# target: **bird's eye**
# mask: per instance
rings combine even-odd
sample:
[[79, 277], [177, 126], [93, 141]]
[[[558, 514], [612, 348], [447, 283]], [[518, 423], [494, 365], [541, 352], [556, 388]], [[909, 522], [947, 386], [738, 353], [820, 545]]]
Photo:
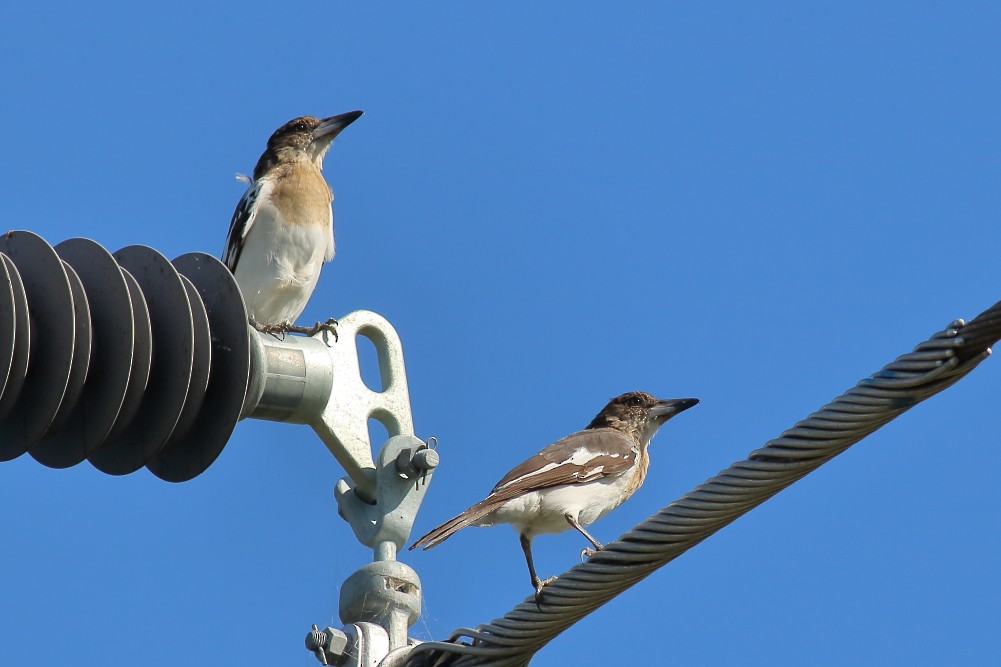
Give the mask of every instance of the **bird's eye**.
[[640, 406], [642, 401], [640, 397], [638, 396], [632, 396], [629, 401], [630, 405], [635, 406]]
[[298, 131], [304, 131], [307, 129], [305, 123], [300, 121], [301, 122], [296, 123], [296, 124], [294, 129]]

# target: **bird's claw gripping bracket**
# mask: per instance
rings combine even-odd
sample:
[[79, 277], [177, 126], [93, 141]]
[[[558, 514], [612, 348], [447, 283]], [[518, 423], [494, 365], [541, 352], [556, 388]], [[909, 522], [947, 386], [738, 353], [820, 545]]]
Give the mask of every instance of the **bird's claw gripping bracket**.
[[[415, 436], [401, 344], [398, 334], [386, 319], [370, 311], [354, 311], [338, 321], [339, 341], [329, 346], [319, 337], [289, 336], [280, 340], [263, 334], [251, 335], [252, 380], [242, 415], [272, 420], [309, 424], [348, 474], [334, 488], [339, 513], [351, 526], [358, 540], [374, 550], [374, 560], [351, 575], [341, 587], [340, 613], [350, 645], [344, 650], [357, 657], [357, 664], [377, 664], [387, 651], [407, 646], [407, 630], [418, 618], [421, 606], [420, 581], [412, 567], [396, 561], [396, 555], [408, 539], [417, 512], [438, 461], [438, 452]], [[368, 338], [376, 347], [382, 390], [377, 392], [366, 386], [361, 374], [357, 342], [359, 335]], [[390, 436], [374, 462], [368, 428], [370, 417], [382, 422]], [[323, 644], [313, 632], [307, 638], [307, 646]]]

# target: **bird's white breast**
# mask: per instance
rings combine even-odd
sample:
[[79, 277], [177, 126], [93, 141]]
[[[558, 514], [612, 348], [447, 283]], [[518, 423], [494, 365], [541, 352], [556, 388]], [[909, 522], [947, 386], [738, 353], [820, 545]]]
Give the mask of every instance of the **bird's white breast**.
[[632, 470], [626, 473], [581, 484], [566, 485], [532, 491], [508, 501], [483, 520], [480, 525], [491, 525], [495, 523], [511, 523], [519, 532], [531, 535], [545, 533], [555, 533], [567, 530], [570, 526], [565, 518], [568, 513], [586, 527], [620, 505], [628, 496], [629, 482], [636, 470]]
[[316, 285], [330, 240], [329, 212], [316, 224], [294, 224], [284, 219], [270, 200], [262, 197], [254, 223], [247, 236], [234, 274], [248, 307], [249, 314], [262, 324], [274, 324], [294, 321], [303, 311]]

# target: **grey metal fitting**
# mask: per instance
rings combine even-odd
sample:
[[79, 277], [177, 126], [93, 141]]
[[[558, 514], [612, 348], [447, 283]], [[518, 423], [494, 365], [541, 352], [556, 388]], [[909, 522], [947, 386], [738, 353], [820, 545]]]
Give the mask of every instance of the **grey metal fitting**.
[[386, 630], [378, 625], [371, 623], [361, 622], [344, 627], [349, 641], [346, 652], [351, 658], [351, 667], [378, 667], [390, 651], [390, 643], [389, 636]]
[[338, 664], [344, 661], [345, 652], [348, 642], [348, 637], [343, 631], [330, 627], [322, 631], [314, 624], [310, 633], [306, 635], [305, 644], [306, 648], [312, 652], [323, 665]]
[[312, 631], [306, 637], [306, 646], [323, 665], [344, 665], [352, 667], [379, 667], [390, 651], [389, 636], [385, 629], [373, 623], [362, 622], [348, 625], [342, 630], [329, 627], [320, 632], [315, 624]]
[[398, 648], [407, 644], [407, 630], [419, 618], [421, 607], [421, 583], [416, 571], [402, 562], [384, 560], [367, 564], [352, 574], [342, 585], [339, 606], [341, 620], [346, 624], [357, 623], [375, 623], [388, 631], [390, 649]]
[[[338, 340], [327, 345], [321, 337], [286, 336], [283, 340], [251, 330], [251, 380], [242, 416], [310, 425], [349, 475], [356, 494], [368, 503], [376, 498], [375, 468], [368, 430], [368, 418], [379, 419], [390, 436], [412, 435], [414, 431], [401, 343], [397, 332], [385, 318], [371, 311], [355, 311], [338, 320]], [[367, 337], [376, 348], [382, 387], [380, 392], [366, 387], [361, 374], [357, 343], [357, 336]]]
[[423, 476], [428, 472], [438, 466], [440, 462], [440, 458], [436, 450], [432, 449], [425, 445], [416, 449], [408, 448], [401, 451], [397, 458], [396, 463], [399, 473], [410, 479], [414, 479]]
[[397, 461], [406, 452], [415, 451], [426, 445], [415, 436], [400, 435], [389, 439], [382, 448], [376, 473], [376, 496], [374, 504], [369, 502], [359, 494], [352, 478], [343, 478], [336, 484], [335, 495], [340, 515], [350, 524], [360, 543], [377, 550], [379, 559], [395, 559], [396, 552], [402, 549], [409, 537], [416, 514], [426, 492], [433, 470], [429, 468], [422, 473], [419, 483], [400, 474]]

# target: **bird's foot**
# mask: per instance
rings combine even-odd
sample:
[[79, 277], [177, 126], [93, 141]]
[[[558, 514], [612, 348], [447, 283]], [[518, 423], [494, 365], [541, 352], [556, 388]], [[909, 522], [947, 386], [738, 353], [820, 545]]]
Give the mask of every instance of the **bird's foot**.
[[314, 326], [308, 327], [292, 325], [288, 325], [288, 331], [296, 333], [300, 333], [309, 336], [314, 336], [322, 331], [324, 343], [329, 344], [328, 339], [328, 334], [333, 334], [335, 343], [338, 339], [336, 327], [338, 323], [335, 318], [329, 318], [324, 322], [317, 322]]
[[581, 561], [584, 562], [600, 551], [604, 549], [604, 545], [600, 544], [595, 545], [595, 548], [588, 547], [583, 549], [580, 553]]
[[248, 319], [249, 324], [257, 330], [261, 332], [272, 336], [279, 340], [283, 340], [288, 332], [292, 330], [292, 325], [288, 322], [273, 324], [264, 324], [257, 322], [253, 316]]
[[535, 589], [535, 601], [537, 606], [541, 611], [541, 598], [543, 590], [545, 586], [554, 582], [559, 578], [556, 576], [552, 576], [544, 579], [535, 578], [532, 583]]

